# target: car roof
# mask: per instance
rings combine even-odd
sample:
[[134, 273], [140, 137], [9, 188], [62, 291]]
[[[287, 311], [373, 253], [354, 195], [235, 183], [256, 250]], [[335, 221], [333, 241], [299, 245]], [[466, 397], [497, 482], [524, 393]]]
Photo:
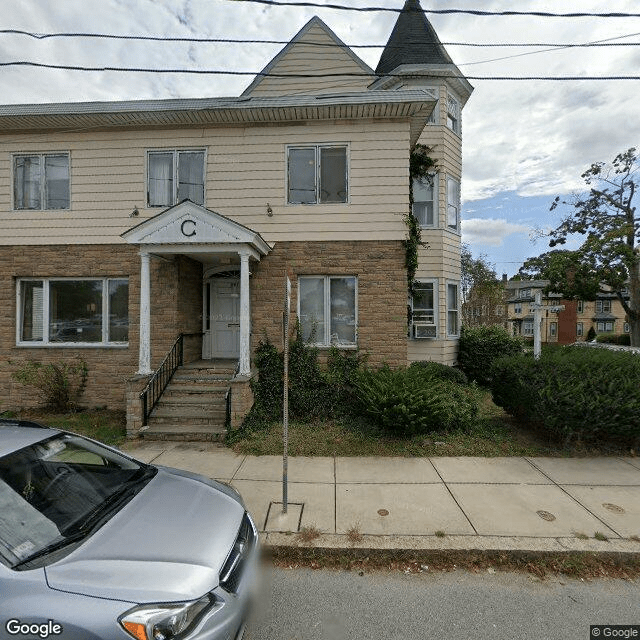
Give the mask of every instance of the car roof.
[[46, 439], [61, 432], [59, 430], [45, 426], [35, 422], [15, 419], [0, 419], [0, 456], [4, 456]]

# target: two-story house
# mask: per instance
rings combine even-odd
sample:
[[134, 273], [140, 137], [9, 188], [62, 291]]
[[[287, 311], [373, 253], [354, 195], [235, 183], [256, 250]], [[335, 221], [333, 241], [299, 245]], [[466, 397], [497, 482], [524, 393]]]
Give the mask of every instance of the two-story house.
[[[293, 312], [305, 337], [324, 350], [331, 346], [368, 352], [370, 364], [404, 365], [416, 359], [454, 363], [459, 335], [461, 114], [472, 88], [450, 58], [416, 0], [407, 0], [376, 69], [371, 69], [317, 17], [306, 24], [238, 97], [0, 106], [0, 392], [2, 408], [32, 405], [31, 393], [12, 379], [11, 374], [28, 359], [53, 362], [83, 358], [90, 371], [84, 401], [88, 405], [124, 406], [127, 401], [131, 430], [140, 425], [138, 393], [178, 340], [184, 363], [231, 363], [229, 384], [234, 386], [235, 417], [247, 410], [253, 348], [265, 337], [281, 347], [285, 276], [292, 282]], [[418, 142], [431, 146], [439, 168], [433, 179], [414, 185], [414, 210], [423, 229], [415, 296], [408, 301], [405, 261], [406, 215], [409, 209], [409, 155]]]
[[[615, 294], [602, 292], [592, 301], [562, 299], [562, 294], [545, 293], [544, 289], [550, 284], [548, 280], [531, 280], [529, 281], [510, 281], [506, 283], [507, 299], [507, 316], [511, 331], [515, 335], [532, 338], [534, 331], [534, 315], [530, 307], [535, 300], [536, 292], [540, 292], [542, 305], [549, 308], [542, 311], [541, 342], [551, 343], [568, 344], [585, 340], [591, 328], [597, 333], [629, 334], [629, 326], [624, 309]], [[558, 311], [551, 310], [560, 306], [565, 307]]]

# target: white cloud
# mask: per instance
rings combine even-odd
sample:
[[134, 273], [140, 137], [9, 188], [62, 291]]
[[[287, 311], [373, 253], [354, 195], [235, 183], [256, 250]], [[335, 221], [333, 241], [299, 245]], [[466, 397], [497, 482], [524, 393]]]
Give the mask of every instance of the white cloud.
[[474, 245], [485, 245], [498, 247], [503, 245], [505, 238], [513, 234], [528, 234], [532, 230], [526, 225], [510, 223], [505, 218], [497, 219], [471, 218], [462, 221], [462, 237], [464, 242]]

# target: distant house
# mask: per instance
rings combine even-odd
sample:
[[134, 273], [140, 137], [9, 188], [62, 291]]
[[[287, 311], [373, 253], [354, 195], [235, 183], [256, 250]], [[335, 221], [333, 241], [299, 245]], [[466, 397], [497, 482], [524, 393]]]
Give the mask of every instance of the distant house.
[[629, 326], [622, 305], [613, 293], [600, 293], [595, 301], [564, 300], [560, 294], [551, 293], [545, 294], [544, 290], [550, 283], [546, 280], [534, 280], [530, 281], [509, 281], [506, 285], [507, 321], [512, 334], [533, 338], [534, 316], [530, 306], [534, 302], [536, 291], [542, 292], [542, 305], [548, 307], [565, 306], [564, 310], [555, 312], [550, 309], [543, 312], [541, 332], [542, 342], [568, 344], [578, 341], [584, 341], [591, 327], [597, 334], [604, 333], [622, 334], [629, 333]]
[[[460, 205], [462, 110], [473, 89], [453, 63], [416, 0], [407, 0], [375, 70], [371, 69], [317, 17], [309, 21], [251, 83], [240, 97], [1, 106], [0, 111], [0, 350], [0, 400], [3, 408], [30, 405], [35, 399], [10, 376], [25, 360], [58, 361], [81, 357], [90, 368], [85, 403], [129, 408], [130, 422], [139, 426], [138, 393], [180, 336], [184, 363], [230, 363], [229, 384], [235, 383], [234, 401], [245, 398], [237, 413], [246, 412], [254, 349], [266, 337], [280, 347], [285, 275], [292, 283], [292, 309], [304, 336], [325, 351], [331, 346], [368, 352], [371, 364], [405, 365], [414, 360], [456, 361], [460, 322]], [[418, 142], [432, 147], [439, 166], [432, 180], [414, 184], [414, 212], [423, 231], [414, 297], [408, 299], [404, 244], [410, 189], [409, 156]]]

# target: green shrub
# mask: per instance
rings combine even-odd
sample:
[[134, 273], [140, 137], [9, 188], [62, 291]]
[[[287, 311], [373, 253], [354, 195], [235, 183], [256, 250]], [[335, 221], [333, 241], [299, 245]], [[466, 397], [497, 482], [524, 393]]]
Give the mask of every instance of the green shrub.
[[553, 436], [568, 443], [572, 441], [591, 442], [608, 442], [627, 445], [637, 445], [640, 441], [640, 357], [631, 353], [581, 347], [565, 347], [559, 350], [543, 352], [540, 360], [535, 360], [529, 355], [512, 356], [498, 360], [492, 366], [492, 390], [494, 402], [513, 415], [521, 416], [537, 424]]
[[601, 333], [597, 335], [596, 340], [597, 343], [605, 343], [612, 344], [623, 345], [630, 346], [630, 334]]
[[55, 412], [63, 413], [77, 408], [77, 404], [85, 389], [88, 376], [88, 368], [84, 360], [78, 358], [75, 363], [64, 362], [43, 364], [33, 360], [28, 360], [12, 374], [12, 378], [22, 384], [36, 388], [40, 393], [44, 406]]
[[490, 382], [490, 366], [498, 358], [522, 353], [523, 343], [521, 339], [510, 335], [504, 327], [494, 326], [482, 326], [474, 328], [463, 327], [460, 338], [459, 344], [458, 365], [470, 380], [474, 380], [480, 384], [488, 386]]
[[464, 385], [468, 383], [467, 377], [463, 371], [457, 368], [433, 361], [416, 361], [411, 363], [410, 368], [421, 370], [425, 376], [442, 380], [446, 380], [458, 383]]
[[258, 370], [258, 376], [251, 380], [251, 385], [254, 396], [254, 413], [259, 413], [261, 417], [270, 420], [278, 420], [282, 414], [283, 386], [283, 357], [269, 340], [265, 338], [259, 342], [255, 352], [254, 363]]
[[596, 339], [597, 334], [593, 326], [591, 326], [588, 331], [586, 337], [586, 341], [590, 342]]
[[442, 430], [469, 429], [478, 415], [479, 408], [476, 390], [472, 387], [465, 387], [448, 380], [439, 380], [434, 377], [426, 377], [420, 367], [392, 370], [386, 366], [376, 371], [363, 370], [354, 375], [355, 394], [358, 402], [356, 408], [377, 426], [396, 435], [406, 436]]

